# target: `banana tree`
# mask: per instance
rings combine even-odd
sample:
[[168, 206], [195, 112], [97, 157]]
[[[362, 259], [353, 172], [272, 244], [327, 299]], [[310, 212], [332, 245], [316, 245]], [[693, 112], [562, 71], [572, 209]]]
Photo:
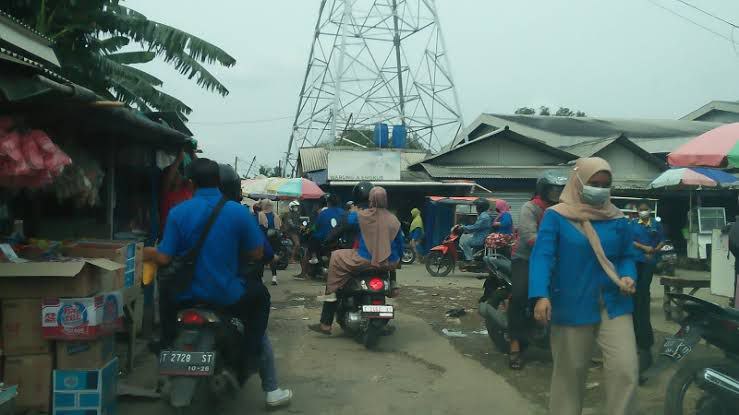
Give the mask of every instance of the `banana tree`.
[[0, 8], [25, 22], [38, 31], [47, 35], [53, 40], [63, 75], [73, 81], [86, 86], [103, 95], [120, 100], [144, 110], [175, 111], [183, 117], [191, 112], [191, 108], [178, 99], [161, 91], [162, 81], [154, 76], [134, 66], [147, 63], [157, 58], [163, 59], [182, 75], [194, 80], [198, 86], [225, 96], [230, 92], [220, 81], [205, 68], [203, 64], [217, 64], [227, 67], [233, 66], [236, 62], [234, 58], [218, 47], [200, 38], [165, 24], [151, 20], [139, 12], [123, 6], [116, 0], [0, 0]]

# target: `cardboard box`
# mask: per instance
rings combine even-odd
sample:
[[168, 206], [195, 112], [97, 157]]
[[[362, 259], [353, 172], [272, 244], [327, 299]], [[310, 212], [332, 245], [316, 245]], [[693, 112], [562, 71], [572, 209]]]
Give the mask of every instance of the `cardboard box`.
[[9, 357], [5, 359], [5, 384], [18, 385], [18, 395], [15, 402], [17, 408], [23, 410], [34, 410], [46, 413], [49, 411], [49, 402], [51, 387], [51, 376], [53, 368], [52, 361], [52, 356], [49, 354], [40, 354], [36, 355], [29, 355]]
[[94, 340], [101, 336], [113, 333], [123, 328], [123, 298], [121, 292], [112, 292], [92, 297], [80, 298], [56, 298], [44, 300], [41, 312], [42, 334], [46, 339], [67, 340]]
[[31, 296], [39, 298], [58, 297], [84, 297], [100, 293], [104, 285], [112, 286], [112, 280], [115, 276], [114, 271], [121, 269], [122, 265], [107, 259], [71, 259], [73, 260], [59, 261], [19, 263], [0, 263], [0, 299], [22, 299]]
[[130, 241], [112, 241], [90, 240], [82, 240], [70, 244], [66, 244], [62, 249], [63, 254], [70, 257], [89, 258], [105, 258], [123, 265], [123, 268], [117, 271], [117, 277], [113, 290], [124, 288], [130, 288], [136, 286], [140, 286], [143, 272], [143, 243], [139, 243]]
[[118, 359], [116, 358], [107, 363], [103, 368], [95, 370], [55, 370], [53, 376], [53, 415], [77, 415], [81, 414], [90, 415], [116, 414], [117, 397]]
[[92, 341], [58, 341], [56, 344], [56, 369], [97, 369], [102, 367], [114, 357], [115, 342], [114, 335], [108, 335]]
[[12, 299], [10, 300], [3, 300], [1, 306], [3, 319], [2, 320], [2, 336], [5, 340], [4, 349], [4, 354], [10, 356], [32, 354], [48, 353], [50, 349], [50, 342], [43, 337], [41, 328], [41, 324], [38, 318], [38, 312], [43, 302], [39, 299]]

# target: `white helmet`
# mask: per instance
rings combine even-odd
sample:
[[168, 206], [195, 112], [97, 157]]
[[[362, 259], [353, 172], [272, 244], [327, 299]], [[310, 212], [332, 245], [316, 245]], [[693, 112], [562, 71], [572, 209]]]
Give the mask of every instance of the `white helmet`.
[[293, 201], [289, 203], [289, 208], [298, 208], [300, 207], [300, 203], [297, 201]]

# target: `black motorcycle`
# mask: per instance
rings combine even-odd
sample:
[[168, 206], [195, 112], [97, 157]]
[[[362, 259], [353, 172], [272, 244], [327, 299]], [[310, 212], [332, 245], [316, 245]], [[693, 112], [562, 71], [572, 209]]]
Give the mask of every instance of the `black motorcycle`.
[[661, 275], [675, 276], [675, 272], [677, 263], [677, 254], [675, 250], [674, 245], [670, 240], [664, 241], [664, 243], [659, 253], [659, 260], [656, 266], [656, 272]]
[[415, 262], [417, 256], [416, 252], [411, 244], [411, 240], [408, 236], [404, 238], [403, 254], [401, 258], [402, 265], [409, 265]]
[[739, 310], [721, 307], [710, 302], [685, 294], [668, 294], [678, 301], [687, 315], [681, 323], [681, 328], [676, 334], [665, 339], [662, 352], [654, 366], [645, 373], [646, 378], [652, 377], [671, 363], [682, 361], [693, 349], [701, 339], [723, 351], [725, 357], [697, 358], [687, 359], [683, 365], [670, 380], [665, 397], [665, 414], [674, 415], [726, 415], [739, 413]]
[[[485, 280], [483, 287], [484, 292], [479, 301], [479, 313], [484, 319], [489, 336], [498, 351], [502, 353], [508, 353], [510, 340], [508, 332], [508, 322], [507, 311], [512, 291], [511, 268], [511, 260], [502, 255], [492, 255], [484, 258], [490, 272]], [[527, 337], [521, 341], [522, 350], [532, 343], [542, 348], [549, 348], [549, 328], [539, 325], [533, 317], [533, 309], [529, 306], [526, 311], [529, 323], [527, 330]]]
[[394, 306], [386, 304], [386, 297], [391, 295], [393, 276], [393, 272], [382, 272], [374, 270], [361, 273], [352, 277], [346, 285], [336, 293], [338, 302], [337, 313], [337, 321], [344, 332], [351, 335], [368, 349], [375, 348], [384, 332], [389, 321], [394, 318]]
[[161, 351], [159, 355], [159, 374], [169, 378], [168, 398], [170, 406], [179, 414], [201, 414], [210, 410], [209, 403], [235, 397], [248, 378], [247, 360], [244, 356], [243, 348], [245, 331], [243, 321], [205, 305], [198, 305], [179, 312], [177, 318], [177, 333], [171, 350]]

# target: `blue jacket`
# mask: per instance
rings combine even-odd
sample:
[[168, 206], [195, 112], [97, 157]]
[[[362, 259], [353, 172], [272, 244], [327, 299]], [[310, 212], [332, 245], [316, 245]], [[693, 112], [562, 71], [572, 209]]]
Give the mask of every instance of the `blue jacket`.
[[510, 212], [506, 212], [501, 214], [497, 219], [500, 224], [498, 228], [497, 227], [497, 232], [509, 235], [513, 234], [513, 220], [512, 216]]
[[[643, 224], [638, 220], [632, 221], [632, 230], [635, 242], [655, 248], [661, 243], [665, 241], [664, 233], [661, 224], [652, 218], [648, 224]], [[645, 252], [637, 248], [636, 247], [637, 257], [637, 261], [643, 263], [656, 263], [659, 255], [654, 255], [648, 260]]]
[[491, 215], [486, 211], [478, 215], [476, 222], [472, 225], [463, 226], [464, 233], [472, 233], [471, 245], [476, 246], [483, 246], [486, 238], [492, 231], [492, 227], [493, 221]]
[[[633, 299], [629, 296], [621, 294], [619, 289], [610, 279], [600, 265], [585, 235], [567, 219], [551, 209], [546, 211], [541, 222], [536, 242], [530, 259], [529, 298], [549, 298], [552, 304], [552, 323], [560, 325], [588, 325], [600, 322], [600, 297], [604, 301], [609, 317], [613, 318], [633, 312]], [[635, 262], [637, 254], [634, 247], [631, 226], [625, 218], [592, 222], [607, 256], [614, 265], [621, 277], [628, 276], [637, 280]]]
[[[239, 277], [239, 265], [240, 252], [253, 250], [264, 245], [264, 235], [254, 218], [245, 207], [235, 202], [228, 201], [223, 207], [206, 238], [197, 260], [192, 286], [179, 297], [180, 302], [193, 299], [217, 305], [230, 305], [235, 303], [244, 295], [246, 288], [243, 279]], [[223, 195], [217, 188], [204, 188], [196, 191], [193, 198], [174, 207], [168, 216], [162, 241], [157, 248], [159, 252], [172, 257], [183, 255], [193, 247], [199, 238], [213, 209]]]

